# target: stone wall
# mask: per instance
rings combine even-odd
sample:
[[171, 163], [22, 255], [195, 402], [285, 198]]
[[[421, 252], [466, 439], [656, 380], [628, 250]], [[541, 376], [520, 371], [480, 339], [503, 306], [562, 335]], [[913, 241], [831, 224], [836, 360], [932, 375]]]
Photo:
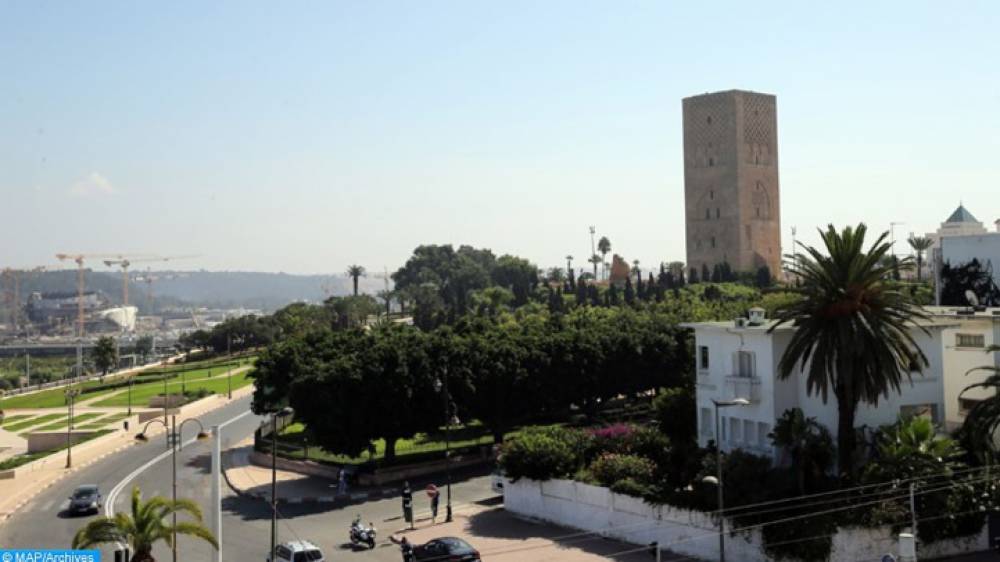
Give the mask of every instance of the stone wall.
[[[666, 551], [705, 560], [719, 560], [718, 522], [705, 513], [666, 506], [652, 506], [641, 499], [614, 493], [605, 488], [568, 480], [552, 480], [541, 482], [522, 479], [516, 482], [504, 481], [504, 501], [506, 510], [521, 516], [598, 534], [638, 545], [647, 545], [655, 541]], [[829, 562], [855, 562], [861, 560], [879, 560], [885, 553], [895, 553], [897, 549], [896, 539], [889, 528], [843, 528], [834, 536]], [[743, 562], [769, 562], [773, 560], [764, 552], [762, 538], [759, 529], [726, 536], [726, 558]], [[986, 550], [989, 544], [986, 527], [979, 535], [971, 538], [939, 542], [918, 547], [918, 555], [922, 559]]]

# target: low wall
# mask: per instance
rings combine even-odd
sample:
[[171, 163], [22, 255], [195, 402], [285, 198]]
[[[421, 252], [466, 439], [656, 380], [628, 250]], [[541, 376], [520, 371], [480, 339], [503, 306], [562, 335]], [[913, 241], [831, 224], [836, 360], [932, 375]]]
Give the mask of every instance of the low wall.
[[[653, 506], [640, 499], [614, 493], [605, 488], [567, 480], [534, 481], [522, 479], [516, 482], [504, 481], [504, 501], [506, 510], [524, 517], [546, 521], [640, 545], [647, 545], [655, 541], [671, 552], [705, 560], [719, 559], [718, 522], [705, 513], [666, 506]], [[879, 560], [884, 554], [897, 552], [897, 540], [889, 528], [841, 528], [834, 537], [829, 562], [854, 562], [860, 560]], [[760, 530], [726, 536], [726, 554], [729, 559], [745, 562], [768, 562], [772, 560], [764, 551]], [[918, 555], [923, 559], [986, 550], [989, 546], [986, 526], [979, 535], [971, 538], [938, 542], [918, 547]]]
[[[386, 483], [397, 482], [413, 478], [445, 472], [448, 467], [443, 459], [433, 461], [378, 469], [373, 473], [357, 473], [358, 483], [363, 486], [379, 486]], [[278, 457], [276, 461], [276, 467], [282, 470], [337, 480], [340, 468], [311, 461], [291, 460]], [[452, 470], [481, 464], [488, 459], [477, 456], [454, 457], [451, 464]], [[265, 452], [253, 451], [249, 457], [250, 463], [270, 469], [272, 461], [271, 455]]]
[[[32, 453], [46, 451], [58, 448], [66, 445], [67, 441], [67, 431], [54, 431], [52, 432], [45, 432], [29, 433], [27, 436], [27, 453]], [[100, 430], [88, 431], [75, 430], [69, 433], [69, 439], [74, 445], [93, 436]]]
[[162, 395], [154, 396], [150, 398], [148, 406], [152, 408], [162, 408], [165, 406], [168, 408], [175, 408], [184, 404], [186, 397], [182, 394], [171, 394], [166, 396]]

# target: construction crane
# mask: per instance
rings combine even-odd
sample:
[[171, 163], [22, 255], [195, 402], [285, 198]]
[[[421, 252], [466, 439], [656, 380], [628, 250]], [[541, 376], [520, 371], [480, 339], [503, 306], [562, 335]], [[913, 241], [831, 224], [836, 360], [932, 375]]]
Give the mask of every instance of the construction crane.
[[[82, 339], [84, 335], [84, 266], [85, 260], [92, 259], [111, 259], [122, 260], [126, 259], [126, 255], [122, 254], [78, 254], [58, 253], [55, 257], [61, 261], [71, 260], [77, 264], [77, 309], [78, 314], [77, 323], [78, 323], [77, 332], [78, 338]], [[128, 256], [132, 258], [146, 258], [150, 257], [148, 254]]]
[[146, 291], [147, 295], [147, 306], [149, 310], [149, 314], [153, 314], [153, 303], [154, 299], [153, 290], [153, 283], [164, 280], [171, 280], [182, 276], [184, 275], [169, 274], [165, 274], [157, 276], [152, 275], [148, 268], [145, 274], [134, 277], [132, 281], [146, 283], [147, 287]]
[[199, 257], [195, 255], [187, 255], [185, 256], [156, 256], [145, 258], [131, 259], [114, 259], [104, 260], [104, 264], [109, 267], [120, 266], [122, 271], [122, 284], [123, 282], [122, 297], [123, 307], [127, 307], [129, 302], [128, 298], [129, 290], [129, 283], [128, 270], [129, 266], [135, 263], [150, 262], [165, 262], [173, 260]]

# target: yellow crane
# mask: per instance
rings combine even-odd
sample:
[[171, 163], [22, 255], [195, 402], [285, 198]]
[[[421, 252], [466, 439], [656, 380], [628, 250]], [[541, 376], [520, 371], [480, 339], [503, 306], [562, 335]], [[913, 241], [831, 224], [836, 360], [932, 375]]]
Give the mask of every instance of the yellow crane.
[[133, 263], [154, 262], [167, 262], [173, 260], [193, 258], [199, 256], [193, 255], [186, 255], [184, 256], [154, 256], [146, 258], [127, 259], [125, 258], [104, 260], [104, 264], [109, 267], [120, 266], [122, 271], [122, 284], [123, 282], [122, 297], [123, 307], [127, 307], [129, 302], [128, 298], [129, 292], [129, 284], [128, 269]]
[[[77, 303], [78, 313], [77, 324], [78, 322], [77, 333], [78, 337], [82, 339], [84, 335], [84, 266], [85, 260], [92, 259], [111, 259], [122, 260], [126, 259], [126, 254], [80, 254], [58, 253], [55, 257], [61, 261], [71, 260], [77, 264]], [[137, 258], [148, 258], [149, 255], [144, 254], [142, 255], [134, 255], [128, 257]]]

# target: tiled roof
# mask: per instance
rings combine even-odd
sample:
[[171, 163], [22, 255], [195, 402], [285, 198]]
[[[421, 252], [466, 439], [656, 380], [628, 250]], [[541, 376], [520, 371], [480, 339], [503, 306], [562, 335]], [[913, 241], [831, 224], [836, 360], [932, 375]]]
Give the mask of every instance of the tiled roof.
[[959, 206], [946, 221], [946, 223], [976, 223], [980, 222], [961, 204]]

